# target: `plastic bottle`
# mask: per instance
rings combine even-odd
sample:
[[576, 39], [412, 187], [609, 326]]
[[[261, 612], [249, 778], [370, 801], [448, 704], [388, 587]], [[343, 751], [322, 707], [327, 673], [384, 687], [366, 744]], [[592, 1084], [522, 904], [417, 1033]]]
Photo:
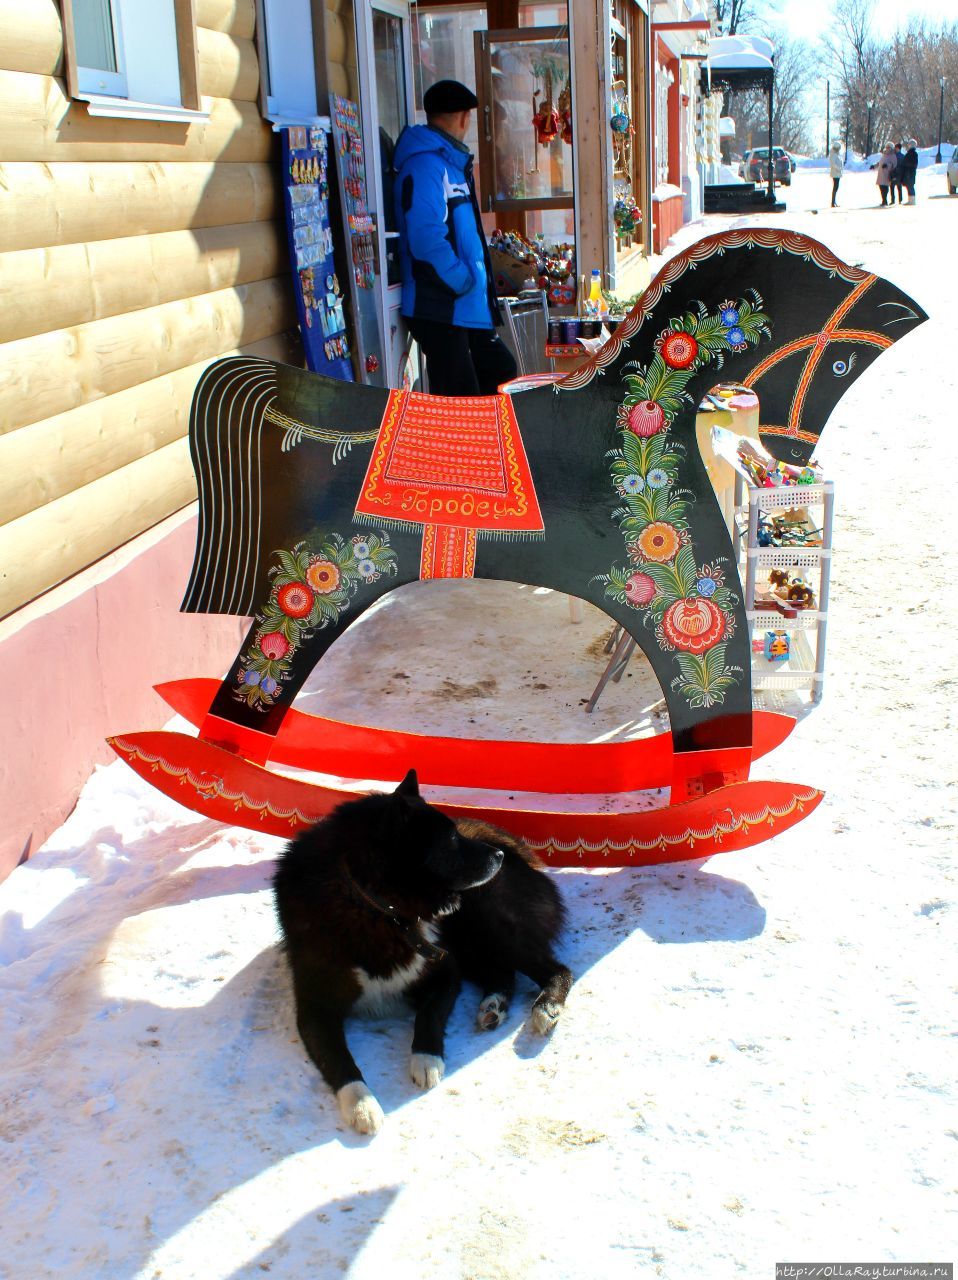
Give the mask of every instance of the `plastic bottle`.
[[600, 310], [602, 302], [601, 275], [601, 271], [597, 269], [593, 269], [591, 275], [591, 284], [589, 296], [589, 301], [595, 305], [595, 310]]
[[580, 316], [586, 314], [589, 295], [588, 294], [586, 283], [586, 277], [583, 273], [579, 278], [579, 284], [577, 298], [576, 302], [577, 312]]

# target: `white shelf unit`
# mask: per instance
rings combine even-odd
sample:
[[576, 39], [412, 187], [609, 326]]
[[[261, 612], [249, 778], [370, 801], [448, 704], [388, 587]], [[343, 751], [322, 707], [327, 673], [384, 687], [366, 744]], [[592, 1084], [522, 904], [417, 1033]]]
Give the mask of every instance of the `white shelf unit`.
[[[789, 634], [790, 652], [787, 670], [753, 656], [753, 689], [809, 688], [813, 703], [820, 701], [823, 691], [834, 508], [834, 484], [828, 481], [806, 486], [755, 487], [738, 480], [736, 486], [735, 542], [741, 559], [745, 560], [745, 604], [752, 641], [757, 631], [784, 631]], [[755, 605], [758, 571], [774, 568], [799, 571], [816, 586], [814, 579], [817, 573], [817, 610], [797, 610], [795, 617], [790, 618], [773, 609], [757, 609]], [[762, 547], [758, 545], [759, 512], [821, 507], [822, 546]]]

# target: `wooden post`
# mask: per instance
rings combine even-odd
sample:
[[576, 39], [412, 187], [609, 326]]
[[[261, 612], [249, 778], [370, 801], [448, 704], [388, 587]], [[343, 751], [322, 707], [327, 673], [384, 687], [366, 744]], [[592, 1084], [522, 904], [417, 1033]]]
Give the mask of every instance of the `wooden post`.
[[594, 0], [570, 0], [570, 50], [572, 59], [577, 266], [578, 275], [598, 267], [606, 282], [614, 265], [611, 248], [610, 173], [611, 166], [607, 99], [608, 91], [605, 54], [608, 40]]

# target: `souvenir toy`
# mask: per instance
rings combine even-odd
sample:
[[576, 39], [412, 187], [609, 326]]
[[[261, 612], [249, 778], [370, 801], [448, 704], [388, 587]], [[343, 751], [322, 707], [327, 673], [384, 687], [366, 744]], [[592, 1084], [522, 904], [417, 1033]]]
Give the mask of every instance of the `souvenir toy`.
[[[611, 866], [675, 860], [753, 845], [802, 820], [823, 797], [813, 785], [748, 779], [752, 762], [784, 740], [795, 721], [752, 708], [749, 627], [731, 539], [695, 441], [696, 411], [718, 374], [757, 392], [762, 404], [761, 444], [774, 458], [805, 467], [833, 409], [858, 374], [927, 318], [900, 289], [795, 231], [748, 226], [712, 235], [671, 258], [606, 343], [571, 374], [509, 394], [459, 399], [346, 383], [249, 355], [222, 358], [202, 373], [191, 410], [190, 441], [199, 492], [198, 540], [183, 608], [253, 619], [226, 678], [210, 673], [160, 686], [160, 692], [200, 733], [131, 732], [110, 739], [133, 768], [182, 803], [212, 818], [284, 836], [312, 823], [354, 791], [289, 775], [296, 769], [393, 785], [414, 767], [423, 784], [533, 793], [601, 793], [669, 788], [667, 803], [638, 811], [596, 803], [588, 813], [550, 805], [442, 804], [444, 811], [507, 826], [549, 862]], [[441, 578], [492, 579], [531, 584], [589, 601], [607, 613], [644, 651], [667, 704], [671, 731], [643, 739], [600, 743], [490, 742], [363, 727], [300, 711], [293, 701], [315, 665], [363, 611], [400, 584]], [[361, 659], [393, 663], [410, 659], [393, 652]]]

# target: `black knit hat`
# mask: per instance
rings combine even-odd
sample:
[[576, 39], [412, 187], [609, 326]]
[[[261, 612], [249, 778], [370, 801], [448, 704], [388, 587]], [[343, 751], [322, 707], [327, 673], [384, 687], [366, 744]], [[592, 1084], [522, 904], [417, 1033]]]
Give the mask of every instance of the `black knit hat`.
[[442, 80], [435, 83], [426, 90], [423, 99], [423, 106], [427, 116], [449, 114], [477, 108], [478, 100], [474, 93], [461, 83], [454, 80]]

